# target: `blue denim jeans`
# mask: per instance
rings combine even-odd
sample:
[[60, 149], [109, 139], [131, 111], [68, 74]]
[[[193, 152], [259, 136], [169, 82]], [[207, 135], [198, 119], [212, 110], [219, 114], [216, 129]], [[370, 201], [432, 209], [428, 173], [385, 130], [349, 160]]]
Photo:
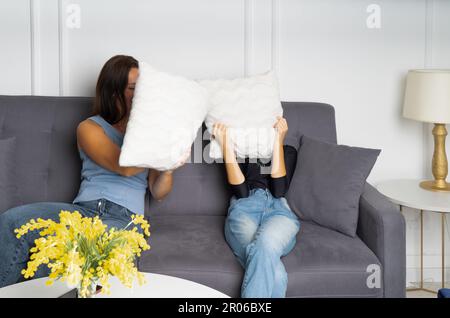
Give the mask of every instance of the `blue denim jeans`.
[[225, 236], [228, 243], [238, 260], [245, 270], [244, 278], [241, 288], [241, 298], [280, 298], [285, 297], [288, 278], [281, 258], [289, 253], [296, 244], [296, 235], [300, 228], [300, 222], [298, 218], [290, 209], [285, 198], [274, 198], [268, 189], [252, 189], [248, 197], [237, 199], [232, 196], [225, 225]]
[[[114, 227], [120, 229], [124, 228], [131, 220], [131, 216], [133, 213], [124, 207], [102, 198], [97, 200], [81, 202], [75, 204], [71, 204], [59, 202], [42, 202], [23, 205], [8, 210], [0, 215], [0, 287], [2, 287], [19, 282], [24, 280], [21, 271], [25, 268], [29, 258], [29, 250], [34, 246], [34, 242], [39, 236], [39, 231], [30, 232], [19, 239], [17, 239], [13, 229], [19, 228], [31, 219], [36, 219], [40, 218], [45, 219], [59, 220], [59, 214], [61, 210], [73, 211], [78, 210], [84, 217], [92, 217], [97, 216], [110, 228]], [[33, 278], [36, 278], [48, 276], [50, 272], [47, 266], [41, 265]]]

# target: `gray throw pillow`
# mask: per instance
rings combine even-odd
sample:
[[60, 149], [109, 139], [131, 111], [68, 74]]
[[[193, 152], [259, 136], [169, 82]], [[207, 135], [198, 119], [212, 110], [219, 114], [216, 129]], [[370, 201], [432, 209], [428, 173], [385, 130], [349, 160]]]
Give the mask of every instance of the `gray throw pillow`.
[[15, 185], [15, 154], [16, 138], [14, 137], [4, 139], [0, 139], [0, 214], [9, 209], [15, 206], [16, 202], [17, 194], [17, 189]]
[[320, 225], [354, 237], [356, 233], [359, 211], [359, 201], [367, 178], [381, 150], [353, 147], [320, 141], [306, 136], [302, 136], [298, 153], [296, 168], [286, 197], [291, 208], [302, 220], [315, 222]]

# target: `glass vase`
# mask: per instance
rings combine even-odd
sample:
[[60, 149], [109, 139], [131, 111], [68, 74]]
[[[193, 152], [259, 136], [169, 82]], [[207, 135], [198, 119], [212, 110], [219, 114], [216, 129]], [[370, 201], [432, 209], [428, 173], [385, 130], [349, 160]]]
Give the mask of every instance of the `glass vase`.
[[83, 296], [81, 292], [81, 287], [78, 287], [77, 290], [77, 297], [80, 298], [93, 298], [101, 291], [101, 287], [96, 280], [95, 281], [91, 281], [91, 283], [88, 287], [87, 290]]

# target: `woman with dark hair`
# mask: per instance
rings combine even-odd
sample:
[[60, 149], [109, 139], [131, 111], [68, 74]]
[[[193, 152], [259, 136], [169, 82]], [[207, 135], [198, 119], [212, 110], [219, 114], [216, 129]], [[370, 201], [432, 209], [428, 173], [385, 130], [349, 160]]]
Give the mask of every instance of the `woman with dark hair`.
[[[30, 249], [39, 235], [39, 231], [33, 231], [17, 240], [14, 230], [30, 220], [39, 218], [57, 220], [61, 210], [78, 211], [84, 216], [89, 217], [97, 216], [110, 228], [123, 228], [130, 222], [132, 214], [144, 214], [144, 200], [147, 186], [155, 199], [162, 200], [172, 189], [172, 171], [161, 172], [139, 167], [123, 167], [118, 164], [122, 144], [130, 112], [134, 90], [139, 73], [138, 61], [131, 56], [117, 55], [108, 60], [101, 70], [97, 83], [93, 115], [79, 124], [77, 128], [77, 145], [82, 164], [80, 190], [72, 203], [52, 202], [41, 202], [24, 205], [12, 208], [0, 215], [0, 287], [16, 283], [22, 280], [21, 271], [26, 267]], [[43, 266], [36, 272], [35, 278], [49, 275], [49, 269]], [[181, 166], [187, 158], [177, 166]]]

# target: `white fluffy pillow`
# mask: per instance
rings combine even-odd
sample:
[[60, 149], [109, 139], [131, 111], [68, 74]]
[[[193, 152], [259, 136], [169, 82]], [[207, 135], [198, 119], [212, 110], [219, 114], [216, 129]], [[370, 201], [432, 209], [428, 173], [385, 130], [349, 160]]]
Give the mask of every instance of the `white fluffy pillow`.
[[207, 111], [207, 91], [195, 81], [162, 72], [141, 61], [139, 68], [140, 74], [137, 81], [130, 115], [119, 160], [120, 166], [133, 166], [151, 168], [159, 170], [168, 170], [176, 166], [183, 156], [189, 150], [204, 119]]
[[[220, 121], [229, 127], [229, 135], [235, 146], [235, 150], [238, 157], [263, 158], [270, 158], [272, 154], [275, 132], [273, 127], [277, 116], [281, 116], [283, 112], [280, 100], [277, 77], [273, 71], [245, 78], [207, 80], [197, 80], [200, 84], [209, 91], [209, 108], [205, 123], [211, 135], [214, 123]], [[210, 158], [222, 158], [222, 153], [217, 142], [213, 139], [210, 144]]]

